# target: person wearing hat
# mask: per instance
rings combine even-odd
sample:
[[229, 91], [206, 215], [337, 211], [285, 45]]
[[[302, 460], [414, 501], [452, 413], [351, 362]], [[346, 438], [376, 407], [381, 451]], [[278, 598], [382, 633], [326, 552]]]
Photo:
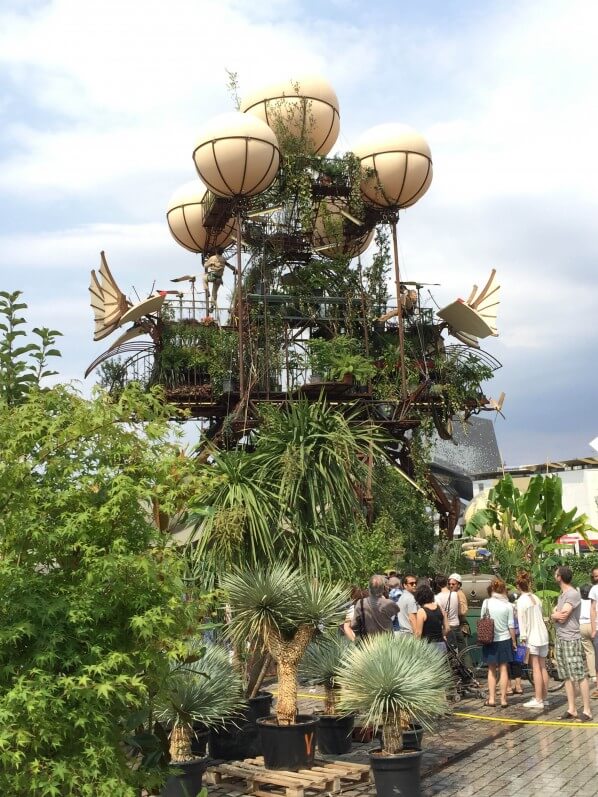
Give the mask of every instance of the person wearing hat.
[[454, 572], [448, 576], [448, 586], [450, 593], [456, 595], [457, 601], [457, 612], [449, 614], [450, 637], [456, 644], [459, 651], [462, 656], [462, 660], [466, 667], [473, 668], [473, 663], [470, 655], [467, 649], [468, 643], [461, 626], [466, 622], [466, 617], [468, 609], [468, 604], [467, 599], [462, 589], [462, 579], [459, 573]]

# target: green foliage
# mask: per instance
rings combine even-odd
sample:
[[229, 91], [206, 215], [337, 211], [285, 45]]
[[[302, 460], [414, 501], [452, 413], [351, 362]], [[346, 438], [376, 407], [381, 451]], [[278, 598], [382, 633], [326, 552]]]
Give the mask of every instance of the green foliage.
[[385, 313], [387, 309], [388, 287], [392, 264], [388, 231], [383, 227], [377, 227], [374, 239], [376, 250], [373, 256], [370, 265], [363, 270], [366, 284], [366, 291], [373, 319]]
[[309, 645], [299, 667], [299, 676], [312, 684], [325, 686], [327, 690], [335, 688], [337, 674], [352, 645], [345, 636], [340, 635], [336, 629], [332, 633], [318, 638]]
[[[155, 716], [157, 720], [172, 729], [183, 728], [190, 743], [194, 723], [200, 723], [208, 729], [223, 726], [226, 720], [238, 715], [245, 704], [241, 677], [232, 665], [228, 652], [218, 645], [208, 645], [191, 664], [175, 664], [162, 692], [157, 696]], [[190, 747], [184, 753], [184, 760], [192, 757]]]
[[[406, 480], [393, 466], [381, 461], [374, 468], [373, 488], [374, 510], [374, 520], [385, 514], [390, 519], [389, 528], [394, 528], [395, 540], [397, 536], [403, 551], [398, 566], [402, 572], [410, 571], [420, 575], [431, 571], [430, 557], [435, 541], [430, 503], [427, 497]], [[393, 536], [387, 546], [392, 550]]]
[[383, 749], [390, 753], [396, 753], [396, 746], [400, 747], [400, 731], [406, 720], [416, 721], [429, 729], [432, 719], [447, 713], [447, 691], [454, 682], [445, 655], [427, 642], [406, 634], [399, 642], [391, 634], [380, 634], [368, 638], [349, 652], [336, 680], [341, 690], [340, 708], [346, 712], [354, 711], [364, 716], [366, 724], [383, 729]]
[[61, 386], [47, 391], [35, 391], [15, 406], [0, 403], [0, 640], [0, 788], [5, 794], [82, 797], [134, 797], [142, 785], [150, 786], [162, 777], [156, 770], [132, 767], [123, 742], [132, 728], [128, 719], [146, 707], [168, 674], [171, 659], [180, 653], [177, 639], [197, 621], [195, 604], [181, 577], [181, 565], [167, 535], [158, 532], [152, 520], [151, 506], [156, 500], [165, 513], [178, 512], [198, 483], [192, 463], [181, 457], [168, 423], [175, 409], [164, 405], [159, 396], [129, 387], [116, 403], [98, 391], [90, 402]]
[[205, 375], [205, 379], [210, 381], [214, 395], [222, 393], [222, 380], [238, 372], [238, 337], [236, 332], [213, 324], [169, 321], [164, 327], [162, 348], [158, 355], [158, 380], [161, 384], [176, 385], [187, 382], [190, 377], [190, 372], [194, 372], [193, 380], [200, 379]]
[[58, 372], [48, 369], [48, 360], [52, 357], [61, 357], [60, 353], [54, 346], [56, 339], [62, 333], [45, 327], [35, 328], [31, 331], [40, 341], [19, 345], [19, 339], [28, 336], [23, 327], [27, 321], [19, 314], [27, 308], [27, 304], [18, 300], [23, 292], [17, 291], [11, 293], [0, 290], [0, 399], [11, 406], [25, 400], [31, 390], [39, 387], [44, 379]]
[[564, 535], [578, 533], [584, 537], [591, 528], [586, 515], [578, 515], [576, 507], [566, 512], [562, 506], [562, 482], [558, 476], [535, 475], [530, 480], [526, 491], [522, 492], [516, 487], [511, 475], [507, 474], [490, 491], [486, 508], [475, 513], [465, 529], [465, 534], [476, 534], [486, 526], [494, 527], [519, 544], [523, 551], [522, 565], [530, 571], [537, 587], [545, 588], [552, 585], [552, 572], [557, 561], [555, 554], [558, 539]]
[[396, 526], [389, 512], [383, 509], [369, 528], [364, 521], [357, 522], [347, 544], [352, 555], [350, 565], [336, 575], [352, 585], [366, 585], [371, 575], [395, 568], [400, 556], [404, 553], [403, 546], [403, 536]]
[[212, 515], [197, 517], [196, 556], [210, 559], [220, 570], [223, 564], [257, 564], [279, 558], [315, 573], [327, 572], [332, 567], [343, 570], [352, 557], [346, 541], [362, 508], [354, 485], [364, 483], [366, 475], [365, 461], [369, 453], [378, 456], [380, 435], [368, 424], [358, 424], [352, 414], [332, 407], [323, 398], [316, 402], [294, 401], [280, 411], [263, 408], [261, 428], [254, 438], [252, 452], [218, 452], [205, 470], [217, 479], [205, 483], [204, 490], [196, 495], [196, 504], [212, 509]]
[[435, 543], [429, 559], [429, 572], [433, 575], [444, 575], [448, 576], [451, 572], [467, 572], [471, 566], [467, 559], [463, 556], [461, 546], [462, 540], [453, 540], [439, 539]]
[[476, 405], [482, 395], [481, 384], [493, 377], [493, 370], [474, 353], [470, 351], [466, 356], [440, 354], [434, 359], [434, 365], [436, 372], [434, 389], [436, 393], [443, 396], [446, 402], [446, 413], [451, 417], [463, 412], [469, 406]]
[[376, 369], [370, 360], [359, 353], [359, 341], [347, 336], [339, 335], [329, 340], [315, 338], [308, 341], [308, 365], [312, 371], [321, 374], [325, 380], [340, 381], [347, 374], [352, 375], [355, 381], [360, 384], [365, 384], [376, 374]]

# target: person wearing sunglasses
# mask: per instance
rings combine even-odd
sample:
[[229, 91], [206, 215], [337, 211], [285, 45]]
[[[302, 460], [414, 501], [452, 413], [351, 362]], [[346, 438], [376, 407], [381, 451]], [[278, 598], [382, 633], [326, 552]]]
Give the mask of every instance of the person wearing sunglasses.
[[416, 623], [418, 608], [419, 608], [414, 596], [417, 586], [417, 577], [411, 573], [404, 576], [403, 583], [404, 590], [399, 600], [398, 604], [399, 610], [398, 614], [399, 626], [399, 633], [407, 633], [414, 634], [416, 630]]

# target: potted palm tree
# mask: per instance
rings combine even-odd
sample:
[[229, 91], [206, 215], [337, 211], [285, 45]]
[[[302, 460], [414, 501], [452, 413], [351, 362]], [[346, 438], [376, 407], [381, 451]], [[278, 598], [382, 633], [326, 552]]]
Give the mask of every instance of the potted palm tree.
[[339, 709], [346, 711], [354, 711], [364, 715], [367, 723], [382, 730], [382, 749], [369, 754], [378, 797], [393, 797], [397, 794], [408, 794], [415, 797], [420, 795], [420, 776], [421, 750], [404, 751], [402, 735], [412, 721], [417, 721], [424, 727], [430, 728], [431, 720], [447, 712], [447, 694], [452, 684], [452, 676], [444, 654], [426, 642], [409, 635], [397, 641], [391, 634], [381, 634], [369, 638], [348, 652], [336, 679], [341, 691]]
[[234, 669], [225, 650], [215, 645], [209, 645], [193, 663], [175, 666], [162, 693], [157, 697], [155, 717], [160, 723], [171, 728], [169, 746], [171, 774], [168, 778], [161, 793], [162, 797], [194, 797], [201, 789], [202, 775], [206, 768], [207, 757], [196, 757], [192, 750], [194, 725], [200, 724], [206, 729], [224, 726], [226, 720], [238, 716], [245, 706], [241, 677]]
[[343, 619], [348, 593], [342, 586], [317, 580], [285, 564], [270, 566], [259, 566], [247, 571], [238, 569], [223, 578], [221, 585], [227, 594], [231, 615], [227, 630], [234, 644], [254, 644], [261, 639], [277, 665], [278, 679], [278, 697], [275, 717], [256, 720], [260, 733], [265, 764], [268, 769], [304, 769], [313, 764], [317, 718], [311, 715], [298, 715], [297, 702], [297, 684], [299, 664], [309, 644], [319, 632], [336, 627]]
[[322, 754], [337, 755], [346, 754], [351, 750], [352, 734], [356, 716], [352, 713], [339, 713], [338, 708], [339, 689], [336, 682], [337, 673], [351, 645], [347, 638], [336, 632], [316, 640], [309, 645], [300, 666], [299, 672], [300, 676], [307, 679], [310, 683], [323, 686], [325, 693], [324, 711], [318, 715], [320, 720], [316, 732], [318, 749]]

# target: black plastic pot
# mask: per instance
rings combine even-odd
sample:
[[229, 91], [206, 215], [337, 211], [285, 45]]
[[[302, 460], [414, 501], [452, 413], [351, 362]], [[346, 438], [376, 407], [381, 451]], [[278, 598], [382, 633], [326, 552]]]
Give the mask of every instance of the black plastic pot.
[[202, 776], [208, 765], [208, 757], [193, 759], [191, 762], [183, 762], [171, 763], [170, 767], [178, 770], [177, 774], [170, 774], [160, 793], [161, 797], [196, 797], [202, 787]]
[[373, 773], [377, 797], [397, 797], [397, 795], [409, 795], [409, 797], [421, 797], [421, 779], [420, 770], [422, 751], [407, 751], [394, 755], [387, 755], [377, 751], [370, 754], [370, 763]]
[[408, 750], [421, 750], [423, 734], [424, 734], [424, 730], [421, 725], [411, 724], [409, 729], [403, 730], [402, 734], [403, 742], [403, 749]]
[[223, 728], [210, 731], [209, 738], [209, 751], [212, 758], [228, 761], [250, 758], [262, 755], [261, 740], [255, 723], [260, 718], [269, 717], [273, 696], [271, 692], [262, 691], [254, 698], [248, 699], [248, 707], [234, 723], [229, 723]]
[[329, 715], [319, 714], [318, 716], [320, 721], [317, 727], [316, 735], [319, 752], [326, 755], [342, 755], [347, 753], [351, 750], [352, 744], [352, 734], [355, 722], [355, 714], [343, 715]]
[[261, 690], [257, 696], [248, 700], [248, 709], [247, 716], [249, 720], [255, 723], [257, 719], [269, 716], [273, 700], [273, 695], [270, 691]]
[[295, 725], [278, 725], [275, 719], [264, 718], [257, 720], [257, 726], [260, 734], [265, 767], [274, 770], [298, 770], [313, 767], [316, 742], [316, 730], [320, 719], [311, 715], [297, 715]]

